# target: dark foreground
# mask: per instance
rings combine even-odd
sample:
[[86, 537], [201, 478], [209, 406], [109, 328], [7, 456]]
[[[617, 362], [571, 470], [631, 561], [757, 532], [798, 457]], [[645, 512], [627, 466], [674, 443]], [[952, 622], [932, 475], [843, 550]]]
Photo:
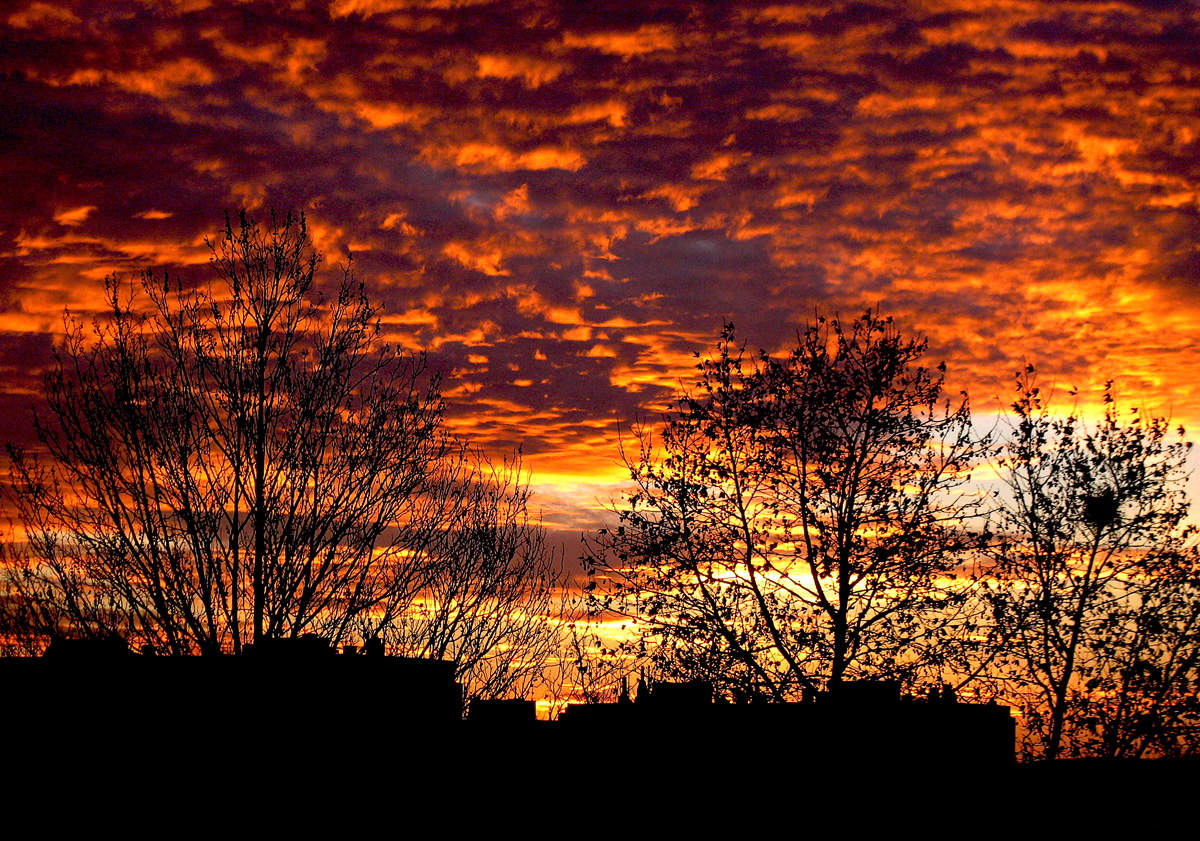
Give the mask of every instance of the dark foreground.
[[373, 789], [408, 808], [455, 810], [465, 803], [504, 802], [582, 818], [637, 801], [653, 811], [688, 809], [693, 816], [720, 809], [787, 808], [782, 804], [911, 797], [964, 804], [1011, 788], [1039, 796], [1074, 784], [1096, 791], [1125, 790], [1136, 781], [1195, 780], [1197, 766], [1190, 762], [1017, 764], [1014, 760], [1014, 722], [1006, 707], [902, 699], [890, 684], [852, 684], [800, 704], [718, 705], [696, 685], [658, 685], [626, 703], [571, 706], [557, 722], [535, 721], [532, 702], [476, 703], [464, 721], [462, 693], [447, 662], [279, 649], [241, 657], [189, 658], [139, 656], [113, 649], [106, 655], [61, 649], [54, 657], [0, 659], [0, 719], [5, 727], [3, 771], [36, 792], [170, 789], [173, 796], [198, 798], [216, 808], [233, 793], [260, 807], [269, 802], [316, 806], [308, 791], [337, 799]]

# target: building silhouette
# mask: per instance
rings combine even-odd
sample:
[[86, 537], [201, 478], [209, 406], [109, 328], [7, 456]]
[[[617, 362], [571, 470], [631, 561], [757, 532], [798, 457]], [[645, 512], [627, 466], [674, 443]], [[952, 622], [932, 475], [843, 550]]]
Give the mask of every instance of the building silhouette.
[[564, 729], [603, 742], [623, 733], [637, 741], [655, 740], [675, 751], [681, 762], [704, 758], [732, 763], [774, 761], [782, 757], [806, 757], [815, 762], [870, 765], [874, 763], [975, 766], [999, 766], [1014, 762], [1015, 723], [1007, 706], [959, 703], [950, 695], [931, 700], [903, 698], [895, 681], [853, 681], [799, 703], [714, 703], [711, 687], [702, 682], [643, 684], [631, 703], [586, 704], [571, 705], [561, 718]]
[[[571, 704], [556, 722], [536, 721], [534, 702], [473, 700], [465, 717], [463, 693], [450, 662], [386, 656], [379, 645], [336, 653], [325, 640], [310, 637], [266, 642], [240, 656], [176, 657], [131, 652], [122, 640], [55, 641], [41, 658], [0, 658], [0, 720], [7, 723], [9, 756], [57, 757], [68, 764], [101, 755], [135, 765], [145, 757], [166, 757], [202, 773], [226, 771], [231, 763], [264, 763], [280, 772], [308, 767], [351, 768], [384, 756], [393, 768], [429, 776], [520, 779], [545, 778], [547, 769], [580, 765], [600, 775], [643, 775], [680, 790], [698, 775], [728, 768], [776, 767], [795, 775], [810, 767], [876, 768], [915, 765], [963, 769], [1005, 767], [1013, 763], [1015, 726], [1007, 707], [957, 703], [949, 692], [918, 700], [901, 697], [897, 683], [855, 681], [797, 703], [716, 703], [707, 684], [640, 681], [634, 697], [627, 691], [613, 704]], [[559, 775], [545, 784], [566, 786], [569, 780]]]

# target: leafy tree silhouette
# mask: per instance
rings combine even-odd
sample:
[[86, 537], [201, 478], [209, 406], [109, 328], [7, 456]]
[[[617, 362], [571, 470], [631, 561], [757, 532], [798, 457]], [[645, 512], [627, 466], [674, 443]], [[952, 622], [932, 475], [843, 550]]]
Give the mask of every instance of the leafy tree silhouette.
[[1120, 413], [1110, 383], [1104, 389], [1104, 419], [1090, 426], [1075, 407], [1064, 416], [1050, 413], [1031, 365], [1017, 377], [1011, 426], [998, 445], [995, 466], [1005, 486], [991, 521], [990, 564], [982, 570], [993, 619], [992, 634], [1000, 691], [1023, 712], [1029, 757], [1048, 759], [1066, 756], [1143, 757], [1195, 752], [1199, 722], [1195, 692], [1200, 679], [1200, 565], [1194, 540], [1195, 526], [1187, 523], [1186, 458], [1191, 445], [1161, 417], [1144, 417], [1138, 409]]
[[933, 370], [919, 365], [926, 342], [900, 335], [891, 320], [870, 311], [848, 323], [823, 316], [806, 327], [787, 357], [749, 359], [727, 324], [714, 354], [699, 361], [697, 385], [679, 396], [656, 441], [643, 425], [635, 431], [639, 449], [625, 458], [636, 488], [617, 508], [621, 524], [592, 538], [589, 561], [595, 585], [595, 608], [629, 615], [639, 622], [644, 634], [636, 643], [665, 677], [708, 679], [726, 697], [785, 700], [853, 678], [939, 679], [952, 624], [959, 621], [966, 590], [949, 584], [957, 552], [972, 541], [962, 524], [977, 502], [963, 487], [976, 454], [965, 396], [953, 403], [943, 396], [943, 365]]

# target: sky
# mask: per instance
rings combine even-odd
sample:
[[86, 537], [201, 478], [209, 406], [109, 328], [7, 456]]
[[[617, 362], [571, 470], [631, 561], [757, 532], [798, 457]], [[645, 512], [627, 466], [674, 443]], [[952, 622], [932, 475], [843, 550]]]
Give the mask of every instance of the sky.
[[204, 277], [207, 247], [228, 212], [301, 209], [330, 265], [347, 259], [381, 305], [387, 337], [427, 353], [443, 379], [452, 424], [498, 457], [521, 446], [547, 523], [565, 531], [590, 529], [622, 474], [616, 430], [641, 415], [653, 418], [691, 377], [694, 351], [711, 348], [726, 320], [751, 347], [780, 351], [815, 312], [852, 314], [871, 306], [929, 340], [928, 363], [947, 362], [950, 390], [967, 389], [978, 412], [993, 412], [1009, 400], [1014, 372], [1032, 362], [1045, 383], [1080, 388], [1088, 401], [1112, 378], [1120, 398], [1194, 427], [1200, 413], [1200, 3], [946, 0], [899, 3], [586, 3], [375, 0], [243, 4], [202, 0], [50, 3], [20, 1], [0, 12], [0, 432], [21, 442], [66, 308], [83, 318], [102, 305], [102, 278], [156, 267]]

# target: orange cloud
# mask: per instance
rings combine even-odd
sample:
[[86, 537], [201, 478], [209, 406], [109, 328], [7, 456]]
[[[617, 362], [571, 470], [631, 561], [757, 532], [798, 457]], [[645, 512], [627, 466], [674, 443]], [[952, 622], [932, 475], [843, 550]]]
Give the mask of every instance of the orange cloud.
[[574, 171], [579, 169], [587, 162], [579, 152], [570, 149], [542, 146], [523, 152], [516, 152], [501, 145], [478, 142], [467, 142], [457, 146], [438, 145], [426, 147], [422, 155], [432, 162], [483, 172], [508, 172], [522, 170], [536, 170], [559, 169]]
[[91, 213], [97, 209], [95, 205], [87, 205], [68, 209], [60, 211], [54, 214], [53, 218], [58, 224], [69, 227], [74, 227], [83, 223]]
[[507, 79], [520, 78], [528, 88], [536, 88], [557, 78], [567, 69], [567, 65], [561, 62], [525, 56], [498, 54], [478, 56], [478, 75], [483, 78], [494, 78]]
[[661, 25], [646, 24], [631, 32], [610, 31], [590, 33], [566, 33], [562, 40], [563, 47], [570, 49], [592, 50], [621, 56], [626, 59], [651, 53], [676, 49], [680, 42], [680, 38], [671, 28]]
[[95, 86], [105, 82], [132, 93], [143, 94], [158, 99], [166, 99], [178, 93], [182, 87], [208, 85], [216, 80], [216, 74], [205, 64], [195, 59], [184, 57], [164, 62], [157, 66], [136, 70], [111, 70], [95, 68], [79, 69], [72, 73], [64, 83], [72, 85]]
[[8, 24], [19, 29], [55, 29], [67, 25], [79, 24], [81, 19], [70, 10], [43, 2], [34, 2], [21, 9], [10, 14], [7, 19]]

